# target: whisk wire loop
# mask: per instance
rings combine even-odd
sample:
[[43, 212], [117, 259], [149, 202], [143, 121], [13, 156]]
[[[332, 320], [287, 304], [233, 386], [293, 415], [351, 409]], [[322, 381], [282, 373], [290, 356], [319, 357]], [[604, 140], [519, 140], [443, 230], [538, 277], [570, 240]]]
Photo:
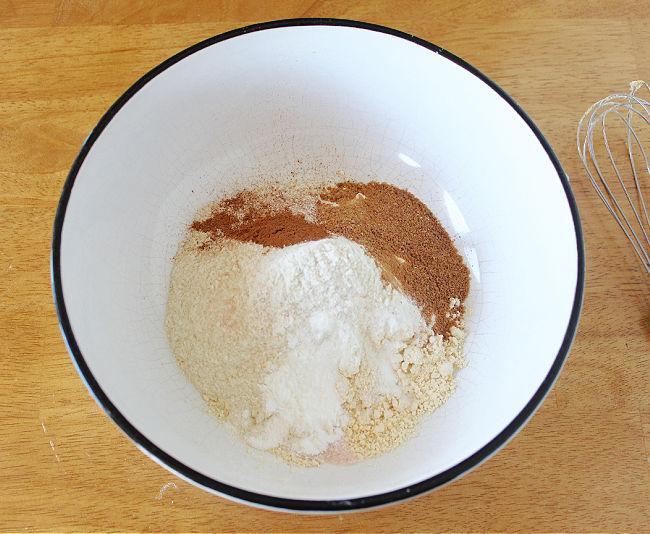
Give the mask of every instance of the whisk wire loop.
[[[650, 88], [646, 82], [637, 81], [630, 83], [630, 92], [613, 94], [593, 104], [582, 117], [578, 125], [577, 134], [577, 142], [578, 152], [594, 189], [625, 234], [642, 263], [646, 271], [650, 276], [650, 220], [643, 192], [643, 184], [639, 174], [644, 172], [635, 161], [635, 150], [641, 157], [646, 174], [650, 177], [650, 165], [646, 151], [643, 146], [644, 138], [640, 137], [631, 122], [634, 118], [639, 125], [650, 127], [650, 103], [636, 95], [637, 91], [644, 88], [650, 92]], [[618, 119], [624, 124], [626, 131], [627, 156], [632, 173], [633, 183], [632, 191], [626, 184], [620, 165], [616, 163], [608, 135], [608, 118], [611, 114], [611, 119]], [[616, 178], [608, 181], [603, 167], [599, 164], [594, 143], [594, 132], [599, 126], [607, 155], [607, 160]], [[618, 197], [624, 196], [623, 207], [613, 189], [619, 190]], [[625, 200], [628, 208], [626, 215]]]

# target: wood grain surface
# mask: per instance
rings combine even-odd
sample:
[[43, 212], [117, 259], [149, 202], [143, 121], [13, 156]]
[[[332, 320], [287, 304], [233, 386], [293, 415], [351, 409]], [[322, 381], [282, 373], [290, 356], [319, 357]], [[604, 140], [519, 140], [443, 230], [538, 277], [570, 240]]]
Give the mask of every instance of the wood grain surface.
[[[480, 531], [650, 531], [650, 282], [615, 223], [592, 191], [576, 153], [575, 134], [577, 122], [590, 104], [613, 92], [626, 90], [630, 80], [650, 79], [650, 2], [637, 0], [575, 2], [485, 1], [291, 1], [283, 2], [96, 0], [0, 0], [0, 298], [0, 529], [18, 531], [150, 531]], [[338, 516], [300, 516], [254, 509], [209, 494], [175, 477], [141, 453], [97, 406], [74, 369], [59, 331], [50, 288], [49, 255], [53, 219], [62, 185], [81, 144], [105, 110], [141, 75], [167, 57], [202, 39], [249, 23], [299, 16], [320, 16], [348, 18], [387, 25], [425, 38], [459, 55], [497, 82], [527, 111], [550, 142], [571, 179], [584, 226], [587, 260], [586, 294], [579, 329], [568, 361], [552, 392], [525, 428], [494, 457], [456, 482], [414, 500], [377, 510]]]

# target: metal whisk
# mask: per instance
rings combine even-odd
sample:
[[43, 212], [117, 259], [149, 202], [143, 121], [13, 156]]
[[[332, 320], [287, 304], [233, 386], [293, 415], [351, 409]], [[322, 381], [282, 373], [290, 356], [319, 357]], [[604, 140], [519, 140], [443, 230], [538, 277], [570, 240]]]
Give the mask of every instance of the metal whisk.
[[[643, 144], [650, 139], [647, 134], [650, 129], [650, 103], [635, 94], [644, 89], [650, 92], [650, 88], [646, 82], [636, 80], [630, 84], [630, 92], [613, 94], [597, 102], [588, 109], [579, 122], [577, 133], [578, 152], [595, 190], [624, 232], [650, 276], [650, 221], [644, 198], [643, 189], [650, 185], [650, 166]], [[612, 128], [613, 121], [618, 121], [623, 127], [622, 134], [626, 140], [627, 153], [623, 156], [619, 155], [616, 163], [607, 133], [608, 129]], [[594, 145], [594, 131], [597, 136], [601, 129], [606, 154], [605, 165], [601, 166], [596, 159], [599, 147]], [[633, 180], [633, 185], [629, 175], [629, 170], [624, 169], [623, 159], [627, 159]], [[634, 154], [644, 167], [637, 170]]]

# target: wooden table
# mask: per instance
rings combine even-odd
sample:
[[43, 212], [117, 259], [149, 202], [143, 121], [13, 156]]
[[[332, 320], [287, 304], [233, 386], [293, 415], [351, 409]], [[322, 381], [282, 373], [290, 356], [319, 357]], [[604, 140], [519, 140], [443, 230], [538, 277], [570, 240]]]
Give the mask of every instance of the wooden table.
[[[576, 153], [575, 130], [582, 113], [592, 103], [610, 93], [626, 90], [630, 80], [650, 79], [650, 2], [637, 0], [578, 2], [482, 1], [453, 2], [416, 0], [399, 6], [387, 1], [250, 2], [197, 0], [167, 2], [71, 0], [1, 1], [0, 6], [0, 214], [0, 359], [0, 529], [18, 531], [47, 530], [127, 530], [354, 531], [575, 530], [647, 531], [650, 527], [650, 373], [650, 283], [626, 241], [590, 187]], [[324, 16], [356, 19], [391, 26], [427, 39], [461, 56], [501, 85], [532, 117], [553, 146], [571, 180], [583, 220], [588, 265], [584, 308], [573, 349], [554, 389], [528, 425], [498, 454], [463, 478], [431, 494], [387, 508], [342, 516], [296, 516], [254, 509], [216, 497], [185, 483], [143, 455], [102, 412], [79, 379], [60, 335], [50, 289], [49, 258], [52, 225], [60, 191], [68, 171], [86, 136], [104, 111], [138, 77], [170, 55], [206, 37], [253, 22], [299, 16]]]

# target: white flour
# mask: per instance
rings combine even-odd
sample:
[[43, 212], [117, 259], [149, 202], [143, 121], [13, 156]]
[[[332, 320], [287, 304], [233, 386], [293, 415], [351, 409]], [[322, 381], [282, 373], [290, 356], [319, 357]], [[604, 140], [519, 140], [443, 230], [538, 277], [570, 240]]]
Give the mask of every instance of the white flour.
[[301, 455], [317, 455], [343, 437], [349, 416], [343, 405], [358, 376], [364, 376], [363, 404], [369, 406], [387, 395], [399, 398], [403, 395], [399, 377], [400, 368], [404, 363], [404, 353], [421, 352], [426, 328], [419, 309], [411, 299], [381, 280], [381, 271], [361, 246], [341, 236], [280, 248], [270, 248], [224, 239], [220, 246], [197, 251], [196, 241], [187, 243], [180, 249], [174, 264], [169, 294], [166, 323], [173, 351], [187, 376], [221, 416], [231, 422], [251, 446], [266, 450], [282, 446]]

